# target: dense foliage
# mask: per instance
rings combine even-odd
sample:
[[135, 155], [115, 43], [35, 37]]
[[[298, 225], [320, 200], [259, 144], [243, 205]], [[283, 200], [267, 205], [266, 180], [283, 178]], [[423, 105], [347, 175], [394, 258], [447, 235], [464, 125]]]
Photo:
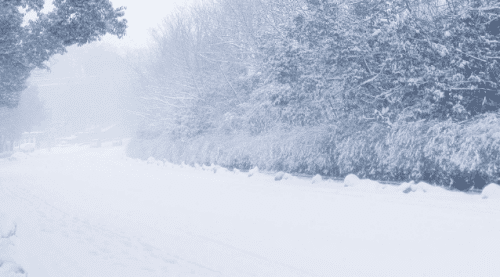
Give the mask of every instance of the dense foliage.
[[351, 4], [326, 1], [308, 1], [307, 9], [294, 17], [285, 40], [274, 46], [270, 58], [274, 81], [287, 86], [286, 91], [272, 91], [270, 96], [276, 106], [287, 107], [287, 111], [301, 123], [335, 121], [338, 111], [355, 115], [364, 120], [381, 120], [390, 125], [399, 118], [403, 117], [410, 120], [427, 119], [447, 119], [464, 120], [482, 113], [499, 110], [500, 96], [498, 89], [499, 55], [498, 25], [500, 8], [493, 2], [455, 2], [458, 6], [452, 8], [411, 1], [361, 1]]
[[138, 149], [148, 149], [147, 153], [179, 162], [215, 163], [243, 167], [258, 165], [267, 169], [338, 176], [354, 173], [364, 177], [389, 180], [424, 180], [434, 183], [464, 189], [474, 186], [479, 187], [500, 177], [498, 166], [498, 113], [500, 106], [499, 77], [500, 45], [500, 6], [497, 1], [487, 0], [386, 1], [376, 0], [346, 1], [318, 0], [228, 0], [224, 1], [208, 1], [167, 18], [155, 35], [155, 42], [144, 56], [149, 62], [138, 65], [138, 81], [144, 86], [142, 92], [144, 124], [130, 150], [132, 155], [140, 155]]

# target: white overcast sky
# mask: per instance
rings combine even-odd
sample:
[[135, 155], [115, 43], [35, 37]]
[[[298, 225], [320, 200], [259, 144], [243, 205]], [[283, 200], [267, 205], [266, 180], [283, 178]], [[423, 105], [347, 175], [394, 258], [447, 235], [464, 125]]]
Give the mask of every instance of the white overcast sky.
[[[114, 37], [106, 36], [103, 41], [112, 43], [118, 46], [124, 46], [133, 47], [133, 48], [146, 46], [149, 36], [149, 29], [157, 27], [161, 23], [162, 19], [173, 11], [176, 6], [184, 6], [193, 0], [115, 0], [111, 0], [115, 8], [122, 6], [126, 6], [125, 18], [128, 20], [128, 24], [127, 35], [121, 40], [119, 40]], [[46, 0], [46, 8], [50, 8], [52, 0]]]
[[[126, 46], [137, 47], [145, 46], [149, 36], [149, 29], [156, 27], [160, 24], [163, 18], [173, 11], [176, 6], [184, 6], [191, 0], [115, 0], [111, 0], [114, 7], [127, 6], [125, 17], [128, 21], [127, 37], [123, 38], [119, 45], [125, 44]], [[112, 41], [117, 41], [117, 39], [111, 39]], [[110, 39], [106, 38], [108, 42]]]

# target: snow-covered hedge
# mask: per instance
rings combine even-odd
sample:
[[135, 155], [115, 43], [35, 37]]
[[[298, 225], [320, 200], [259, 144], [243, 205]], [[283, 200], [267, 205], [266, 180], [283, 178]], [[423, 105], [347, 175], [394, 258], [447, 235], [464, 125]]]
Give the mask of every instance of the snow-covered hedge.
[[135, 139], [128, 145], [128, 156], [145, 159], [151, 156], [175, 163], [200, 164], [216, 164], [230, 168], [249, 169], [255, 167], [265, 170], [324, 175], [328, 176], [343, 177], [351, 172], [363, 178], [392, 181], [421, 181], [464, 190], [474, 186], [479, 189], [492, 182], [497, 182], [500, 175], [500, 116], [496, 114], [488, 114], [470, 121], [459, 123], [448, 121], [442, 122], [424, 121], [401, 123], [392, 128], [379, 124], [355, 130], [340, 126], [336, 127], [305, 127], [289, 129], [280, 129], [270, 133], [254, 136], [246, 134], [230, 135], [209, 134], [188, 139], [178, 140], [163, 136], [152, 139]]

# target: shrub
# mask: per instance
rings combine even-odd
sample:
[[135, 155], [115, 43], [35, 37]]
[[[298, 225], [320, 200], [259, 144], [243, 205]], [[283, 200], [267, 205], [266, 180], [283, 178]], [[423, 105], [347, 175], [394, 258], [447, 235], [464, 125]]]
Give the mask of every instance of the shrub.
[[496, 182], [500, 176], [500, 114], [490, 113], [465, 122], [458, 123], [450, 120], [442, 122], [432, 121], [400, 122], [389, 128], [385, 125], [376, 123], [354, 129], [346, 125], [310, 127], [277, 128], [271, 132], [254, 135], [244, 132], [229, 134], [211, 134], [190, 138], [180, 139], [165, 135], [151, 139], [134, 138], [128, 147], [128, 155], [135, 158], [146, 159], [151, 156], [176, 163], [216, 165], [247, 170], [256, 166], [263, 170], [342, 177], [352, 173], [364, 178], [392, 181], [423, 181], [462, 190], [474, 187], [480, 189], [487, 183]]

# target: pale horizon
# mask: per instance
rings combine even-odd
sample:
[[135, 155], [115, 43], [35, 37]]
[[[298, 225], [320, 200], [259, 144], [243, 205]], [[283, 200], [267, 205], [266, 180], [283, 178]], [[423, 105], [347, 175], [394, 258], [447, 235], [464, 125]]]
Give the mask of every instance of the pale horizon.
[[172, 12], [177, 7], [187, 5], [191, 0], [171, 0], [167, 1], [149, 0], [138, 1], [128, 0], [112, 0], [113, 7], [117, 8], [123, 6], [127, 7], [124, 17], [128, 20], [128, 26], [126, 36], [119, 40], [116, 36], [107, 35], [103, 38], [103, 42], [112, 44], [120, 48], [142, 48], [146, 47], [150, 36], [150, 30], [158, 27], [162, 20]]

